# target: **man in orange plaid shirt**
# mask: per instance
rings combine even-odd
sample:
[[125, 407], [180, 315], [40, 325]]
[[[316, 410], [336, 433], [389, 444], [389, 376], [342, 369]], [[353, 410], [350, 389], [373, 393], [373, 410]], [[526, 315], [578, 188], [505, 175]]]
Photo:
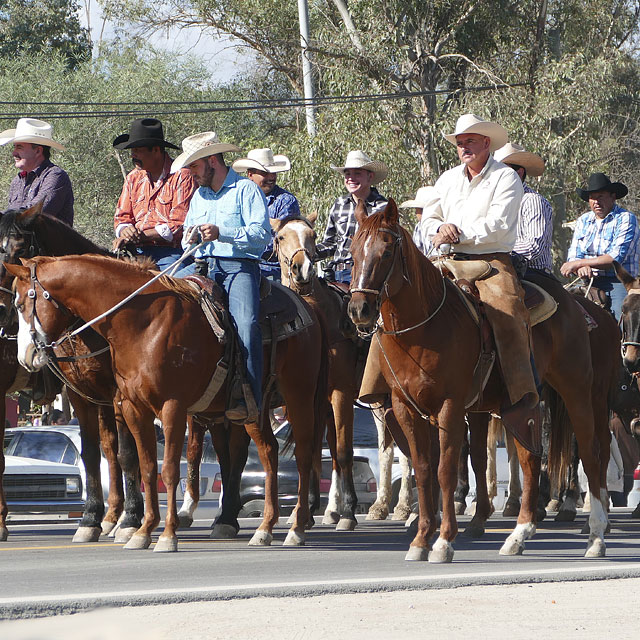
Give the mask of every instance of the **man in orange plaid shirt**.
[[122, 134], [115, 139], [113, 145], [117, 149], [131, 149], [131, 156], [135, 169], [127, 175], [117, 206], [114, 221], [116, 239], [113, 245], [114, 250], [126, 245], [133, 245], [139, 254], [146, 255], [154, 259], [161, 270], [171, 265], [182, 255], [181, 244], [184, 220], [193, 194], [197, 185], [186, 168], [171, 174], [172, 159], [166, 151], [167, 147], [178, 149], [175, 145], [165, 140], [161, 122], [151, 117], [132, 121], [129, 134]]

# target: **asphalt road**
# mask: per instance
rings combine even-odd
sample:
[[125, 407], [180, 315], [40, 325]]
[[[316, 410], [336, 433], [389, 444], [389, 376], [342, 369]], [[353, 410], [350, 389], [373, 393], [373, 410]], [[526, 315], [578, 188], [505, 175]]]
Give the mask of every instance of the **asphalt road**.
[[[92, 544], [70, 544], [75, 524], [61, 523], [39, 525], [11, 523], [9, 541], [0, 544], [0, 565], [4, 590], [0, 602], [0, 619], [19, 618], [74, 612], [105, 605], [135, 605], [222, 600], [260, 596], [292, 596], [444, 588], [467, 585], [529, 583], [570, 580], [588, 580], [640, 576], [640, 521], [630, 519], [630, 509], [615, 509], [611, 515], [611, 531], [607, 536], [607, 558], [599, 560], [583, 559], [587, 536], [579, 533], [587, 516], [580, 513], [574, 523], [541, 522], [534, 540], [529, 541], [523, 557], [502, 557], [497, 553], [514, 522], [494, 515], [483, 538], [475, 541], [460, 534], [455, 543], [456, 554], [450, 566], [403, 561], [410, 540], [402, 523], [361, 521], [355, 532], [336, 532], [332, 527], [317, 525], [308, 534], [305, 548], [282, 547], [287, 528], [284, 519], [276, 530], [274, 544], [267, 549], [247, 546], [258, 520], [243, 520], [241, 532], [235, 541], [211, 541], [207, 522], [197, 520], [192, 528], [180, 532], [179, 553], [154, 555], [153, 550], [127, 551], [107, 540]], [[458, 518], [462, 530], [469, 517]]]

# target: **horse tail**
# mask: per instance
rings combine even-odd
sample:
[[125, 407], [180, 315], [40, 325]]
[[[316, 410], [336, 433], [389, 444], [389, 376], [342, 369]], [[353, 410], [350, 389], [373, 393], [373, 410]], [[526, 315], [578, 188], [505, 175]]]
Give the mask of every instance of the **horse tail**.
[[566, 472], [572, 460], [572, 452], [571, 448], [573, 429], [566, 406], [557, 392], [546, 384], [543, 396], [551, 421], [548, 461], [548, 473], [551, 486], [560, 487], [565, 483]]

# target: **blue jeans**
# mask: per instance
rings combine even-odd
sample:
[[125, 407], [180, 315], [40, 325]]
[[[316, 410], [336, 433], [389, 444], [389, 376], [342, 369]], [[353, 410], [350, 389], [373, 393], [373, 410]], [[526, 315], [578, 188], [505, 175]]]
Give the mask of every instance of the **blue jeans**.
[[[173, 264], [180, 258], [183, 252], [180, 248], [162, 246], [146, 245], [136, 247], [138, 253], [152, 258], [156, 263], [160, 271], [161, 271]], [[190, 257], [181, 264], [181, 269], [194, 260]]]
[[335, 270], [335, 281], [345, 283], [351, 283], [351, 269], [345, 269], [341, 270]]
[[609, 299], [611, 304], [611, 311], [615, 318], [619, 321], [621, 316], [622, 303], [627, 293], [625, 287], [618, 279], [605, 276], [595, 276], [593, 282], [593, 286], [598, 288], [604, 291]]
[[[259, 262], [246, 259], [222, 258], [206, 257], [209, 268], [208, 277], [222, 287], [227, 293], [229, 312], [235, 325], [242, 354], [246, 364], [246, 373], [259, 411], [261, 406], [262, 390], [263, 351], [261, 328], [259, 324], [260, 300], [259, 288], [260, 280]], [[195, 263], [178, 271], [175, 277], [183, 277], [194, 273]]]

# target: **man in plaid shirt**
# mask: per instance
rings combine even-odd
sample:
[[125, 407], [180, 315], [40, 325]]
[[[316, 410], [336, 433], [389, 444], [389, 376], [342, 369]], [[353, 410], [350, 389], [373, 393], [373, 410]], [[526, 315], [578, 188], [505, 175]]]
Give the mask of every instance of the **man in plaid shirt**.
[[611, 311], [616, 319], [620, 318], [622, 303], [626, 295], [625, 287], [617, 278], [613, 269], [613, 260], [618, 261], [632, 276], [637, 276], [640, 253], [640, 234], [637, 217], [616, 203], [617, 198], [622, 198], [628, 194], [627, 186], [619, 182], [612, 183], [604, 173], [594, 173], [589, 178], [586, 189], [576, 189], [578, 195], [590, 204], [591, 210], [578, 218], [567, 260], [561, 267], [561, 273], [566, 277], [573, 275], [586, 278], [593, 278], [593, 286], [604, 291], [610, 301]]
[[331, 168], [343, 175], [347, 194], [337, 198], [329, 213], [329, 217], [322, 242], [317, 245], [317, 258], [330, 258], [334, 262], [335, 280], [341, 282], [351, 282], [351, 267], [350, 246], [357, 227], [354, 213], [358, 198], [364, 200], [368, 215], [381, 209], [387, 204], [387, 199], [378, 192], [375, 186], [386, 178], [388, 170], [385, 164], [379, 161], [373, 161], [360, 149], [348, 153], [345, 164], [341, 167], [331, 166]]

